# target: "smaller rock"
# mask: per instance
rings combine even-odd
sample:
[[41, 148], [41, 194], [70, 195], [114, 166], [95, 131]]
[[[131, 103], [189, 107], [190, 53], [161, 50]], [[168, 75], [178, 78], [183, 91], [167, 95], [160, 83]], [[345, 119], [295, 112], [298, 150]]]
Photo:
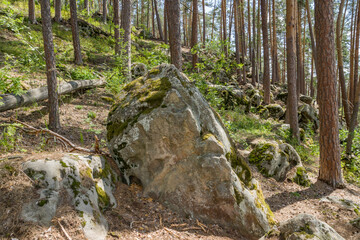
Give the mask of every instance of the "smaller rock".
[[262, 101], [262, 96], [257, 92], [253, 95], [252, 96], [250, 101], [252, 106], [256, 107], [260, 106], [260, 105]]
[[300, 240], [304, 239], [325, 240], [344, 240], [334, 229], [324, 222], [319, 220], [313, 216], [308, 214], [299, 214], [298, 216], [280, 224], [279, 231], [280, 229], [280, 239], [285, 240]]
[[311, 185], [311, 181], [310, 181], [305, 168], [301, 166], [300, 166], [296, 168], [295, 176], [293, 177], [293, 181], [299, 185], [306, 187], [310, 186]]
[[133, 79], [137, 79], [137, 78], [145, 75], [148, 71], [146, 65], [142, 63], [133, 63], [131, 67], [131, 71], [132, 77]]
[[279, 119], [283, 117], [285, 112], [283, 108], [278, 104], [270, 104], [266, 106], [266, 109], [268, 109], [270, 117], [271, 117], [275, 119]]
[[300, 101], [301, 101], [307, 104], [311, 105], [313, 101], [313, 98], [309, 96], [304, 95], [300, 95]]

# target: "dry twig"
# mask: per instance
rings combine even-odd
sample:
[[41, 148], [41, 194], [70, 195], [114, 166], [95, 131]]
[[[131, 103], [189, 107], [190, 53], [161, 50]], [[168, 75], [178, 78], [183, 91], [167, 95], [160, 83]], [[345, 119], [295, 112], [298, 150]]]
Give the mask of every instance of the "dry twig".
[[73, 240], [71, 238], [64, 228], [60, 222], [59, 220], [58, 223], [61, 228], [61, 229], [65, 235], [68, 240]]

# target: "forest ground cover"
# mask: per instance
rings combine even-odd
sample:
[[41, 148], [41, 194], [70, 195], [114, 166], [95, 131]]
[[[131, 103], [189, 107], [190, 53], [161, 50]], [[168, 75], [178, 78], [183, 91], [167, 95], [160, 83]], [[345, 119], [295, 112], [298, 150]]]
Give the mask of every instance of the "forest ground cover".
[[[116, 66], [119, 59], [113, 58], [113, 41], [105, 36], [88, 36], [83, 31], [82, 43], [85, 59], [85, 65], [77, 68], [72, 62], [72, 52], [71, 37], [67, 24], [54, 24], [54, 31], [60, 81], [104, 77], [108, 82], [107, 87], [82, 91], [62, 96], [60, 103], [60, 117], [62, 129], [59, 133], [78, 145], [89, 148], [93, 147], [95, 134], [100, 140], [101, 148], [105, 150], [105, 127], [107, 115], [112, 103], [112, 96], [121, 89], [123, 81]], [[42, 135], [30, 135], [18, 129], [16, 125], [12, 125], [11, 118], [15, 118], [38, 128], [47, 126], [46, 101], [30, 106], [0, 113], [1, 134], [0, 145], [0, 188], [3, 194], [0, 195], [0, 219], [4, 226], [12, 226], [12, 232], [0, 232], [0, 236], [9, 237], [16, 233], [24, 237], [43, 237], [48, 239], [63, 238], [63, 232], [57, 223], [53, 229], [43, 228], [22, 222], [16, 217], [23, 201], [29, 200], [35, 186], [21, 171], [21, 162], [38, 158], [55, 158], [66, 150], [61, 144], [53, 142], [50, 136]], [[252, 171], [261, 184], [266, 199], [274, 213], [277, 221], [284, 221], [299, 213], [309, 213], [328, 223], [341, 235], [346, 239], [353, 240], [360, 238], [360, 231], [351, 225], [349, 221], [359, 216], [359, 212], [327, 201], [326, 197], [332, 196], [357, 202], [360, 195], [360, 188], [355, 185], [347, 184], [345, 189], [334, 190], [325, 184], [316, 181], [318, 170], [318, 153], [315, 133], [308, 132], [305, 144], [295, 146], [304, 161], [305, 166], [309, 173], [312, 183], [311, 187], [301, 187], [291, 182], [279, 183], [272, 179], [265, 178], [252, 167]], [[110, 224], [109, 239], [240, 239], [239, 233], [211, 225], [204, 225], [194, 219], [184, 218], [175, 214], [152, 199], [142, 196], [140, 187], [135, 185], [129, 186], [119, 183], [117, 188], [119, 207], [107, 215], [111, 222], [118, 222], [117, 226]], [[0, 32], [0, 76], [9, 83], [0, 90], [21, 92], [27, 89], [45, 85], [46, 79], [43, 69], [41, 26], [21, 25], [25, 22], [21, 14], [21, 5], [11, 9], [1, 6], [1, 14], [6, 17], [6, 25], [2, 21]], [[241, 150], [250, 150], [249, 140], [258, 138], [287, 140], [288, 133], [274, 133], [273, 126], [278, 122], [260, 119], [254, 114], [245, 114], [239, 110], [225, 110], [221, 108], [221, 100], [209, 94], [209, 100], [221, 115], [227, 128]], [[160, 42], [145, 40], [134, 37], [134, 62], [142, 62], [149, 67], [168, 61], [167, 47]], [[74, 239], [83, 237], [79, 227], [81, 223], [74, 218], [77, 214], [74, 209], [60, 208], [54, 221], [60, 221]], [[203, 73], [191, 73], [190, 77], [194, 80], [208, 75], [204, 68]], [[92, 24], [101, 26], [94, 20]], [[105, 25], [104, 30], [111, 29]]]

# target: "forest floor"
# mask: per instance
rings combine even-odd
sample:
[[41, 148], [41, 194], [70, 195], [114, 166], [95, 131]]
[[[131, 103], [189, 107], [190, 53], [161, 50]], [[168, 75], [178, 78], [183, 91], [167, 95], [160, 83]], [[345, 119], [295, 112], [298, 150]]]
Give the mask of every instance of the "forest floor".
[[[31, 135], [19, 131], [16, 147], [13, 153], [0, 154], [0, 223], [0, 239], [15, 237], [22, 239], [39, 238], [52, 239], [65, 239], [64, 233], [58, 222], [74, 240], [83, 238], [80, 221], [75, 210], [65, 203], [69, 200], [65, 193], [51, 227], [41, 227], [25, 222], [18, 218], [23, 203], [37, 197], [36, 185], [21, 171], [21, 164], [25, 161], [44, 158], [57, 159], [67, 150], [60, 144], [47, 139], [51, 136], [39, 135]], [[115, 194], [118, 203], [116, 208], [104, 213], [109, 223], [109, 239], [242, 239], [240, 233], [214, 225], [205, 224], [193, 219], [180, 216], [163, 206], [155, 200], [142, 195], [141, 187], [134, 184], [130, 186], [118, 182]], [[305, 164], [313, 184], [309, 187], [302, 187], [291, 182], [278, 182], [270, 178], [265, 178], [252, 166], [254, 177], [260, 181], [264, 195], [278, 222], [282, 222], [295, 216], [300, 213], [308, 213], [327, 223], [347, 240], [360, 240], [360, 230], [352, 226], [349, 221], [358, 217], [355, 208], [347, 207], [345, 203], [355, 203], [360, 204], [360, 188], [350, 184], [346, 184], [346, 188], [336, 190], [321, 182], [316, 181], [318, 165], [317, 161]], [[101, 147], [105, 150], [106, 117], [112, 104], [104, 99], [108, 96], [104, 89], [98, 88], [62, 97], [60, 109], [62, 129], [59, 133], [79, 146], [93, 148], [95, 134], [100, 139]], [[46, 108], [46, 101], [41, 104], [0, 113], [0, 123], [10, 123], [10, 118], [14, 117], [35, 127], [46, 127], [48, 115]], [[340, 199], [340, 203], [336, 203], [330, 199]]]

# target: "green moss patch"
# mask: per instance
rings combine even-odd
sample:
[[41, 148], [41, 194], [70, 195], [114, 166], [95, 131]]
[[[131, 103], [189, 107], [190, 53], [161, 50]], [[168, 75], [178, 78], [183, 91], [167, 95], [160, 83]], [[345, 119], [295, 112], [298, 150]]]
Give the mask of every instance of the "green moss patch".
[[311, 183], [309, 179], [308, 178], [306, 169], [303, 167], [298, 167], [296, 170], [296, 174], [293, 179], [294, 182], [302, 186], [307, 187], [311, 185]]
[[250, 169], [246, 162], [241, 158], [242, 157], [237, 156], [235, 149], [232, 147], [230, 153], [229, 151], [226, 155], [227, 160], [230, 162], [233, 169], [241, 181], [247, 185], [248, 185], [252, 178], [252, 174]]
[[102, 209], [110, 205], [110, 199], [109, 197], [103, 189], [97, 184], [95, 186], [98, 197], [98, 200], [99, 208]]

